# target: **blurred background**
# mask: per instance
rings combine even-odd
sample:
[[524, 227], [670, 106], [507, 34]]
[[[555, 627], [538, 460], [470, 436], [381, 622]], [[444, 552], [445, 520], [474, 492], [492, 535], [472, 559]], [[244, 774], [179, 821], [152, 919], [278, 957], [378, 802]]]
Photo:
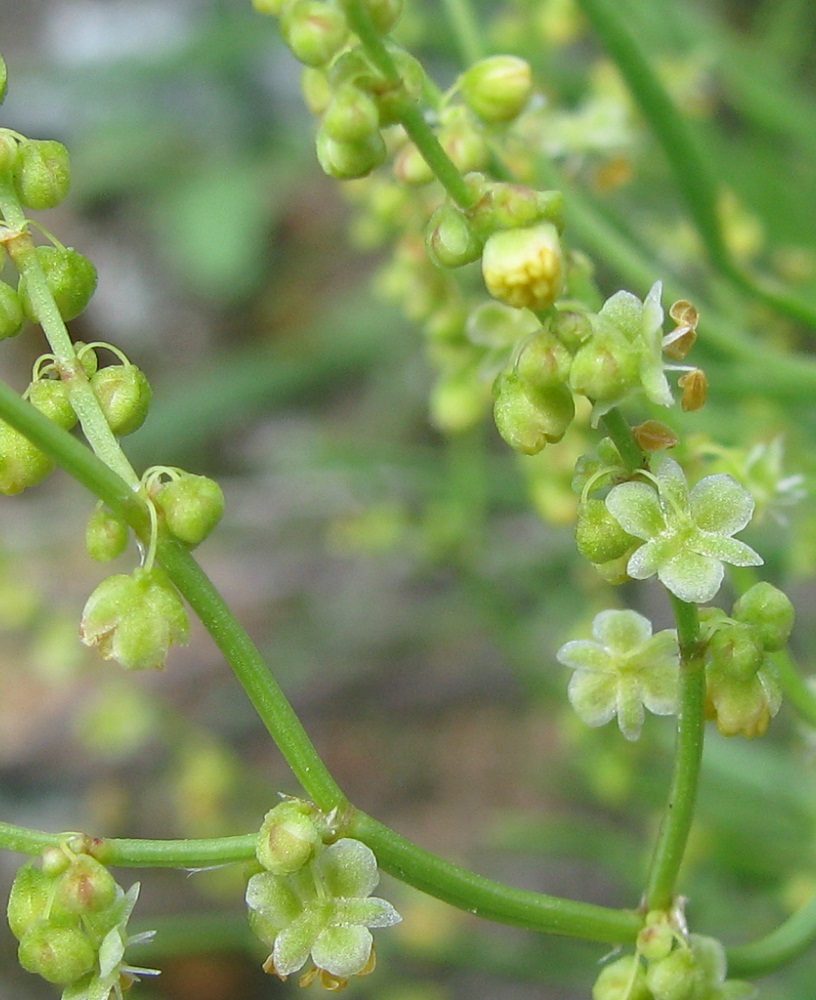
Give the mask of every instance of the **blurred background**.
[[[615, 906], [636, 906], [670, 770], [671, 722], [650, 718], [639, 743], [627, 745], [615, 727], [589, 732], [570, 714], [555, 650], [604, 607], [633, 602], [665, 628], [670, 611], [658, 588], [611, 591], [574, 552], [570, 477], [587, 432], [522, 463], [499, 441], [488, 415], [455, 429], [427, 402], [439, 375], [418, 324], [395, 299], [389, 243], [371, 238], [365, 205], [319, 171], [296, 62], [247, 0], [0, 0], [0, 41], [11, 79], [2, 124], [32, 137], [60, 139], [72, 151], [73, 194], [42, 223], [96, 262], [100, 287], [87, 312], [70, 325], [76, 340], [112, 342], [147, 373], [155, 392], [151, 415], [125, 446], [136, 467], [175, 465], [219, 479], [228, 500], [224, 523], [199, 551], [200, 560], [261, 648], [339, 783], [354, 803], [428, 848], [514, 885]], [[84, 551], [84, 525], [94, 503], [60, 472], [34, 491], [3, 501], [0, 547], [0, 817], [33, 828], [143, 837], [219, 836], [255, 830], [279, 792], [298, 793], [294, 780], [201, 626], [162, 674], [126, 676], [79, 645], [76, 630], [83, 603], [102, 577], [134, 566], [134, 548], [111, 567], [95, 566]], [[734, 193], [725, 210], [735, 251], [816, 296], [814, 63], [816, 16], [808, 0], [677, 3], [628, 0], [624, 5]], [[476, 3], [491, 49], [530, 57], [549, 112], [543, 150], [577, 193], [572, 243], [595, 258], [604, 296], [625, 285], [642, 298], [652, 281], [667, 277], [712, 298], [737, 332], [783, 352], [812, 350], [808, 332], [711, 281], [663, 158], [570, 0]], [[767, 933], [815, 891], [816, 819], [813, 735], [785, 707], [763, 742], [710, 738], [700, 808], [683, 883], [693, 928], [735, 944]], [[403, 925], [379, 938], [379, 968], [346, 992], [362, 1000], [569, 1000], [587, 996], [605, 948], [485, 925], [387, 879], [382, 891], [404, 915]], [[242, 871], [118, 873], [122, 883], [141, 879], [140, 928], [160, 928], [157, 942], [131, 958], [164, 972], [134, 989], [139, 1000], [233, 1000], [296, 995], [297, 985], [266, 978], [244, 920]], [[813, 478], [813, 391], [739, 369], [714, 328], [707, 347], [702, 317], [700, 359], [712, 382], [712, 403], [683, 427], [737, 450], [785, 440], [785, 471]], [[781, 510], [788, 493], [745, 538], [766, 555], [768, 578], [789, 588], [800, 608], [796, 650], [808, 670], [813, 624], [808, 618], [816, 536], [812, 498]], [[408, 1], [400, 36], [446, 87], [463, 65], [436, 3]], [[0, 996], [36, 1000], [56, 992], [17, 967], [13, 936], [0, 930]], [[44, 344], [32, 328], [1, 347], [0, 374], [22, 392]], [[806, 956], [762, 984], [767, 999], [811, 995], [816, 961]], [[652, 275], [633, 285], [631, 259], [602, 253], [601, 225], [646, 255]], [[0, 886], [5, 894], [22, 857], [0, 853]]]

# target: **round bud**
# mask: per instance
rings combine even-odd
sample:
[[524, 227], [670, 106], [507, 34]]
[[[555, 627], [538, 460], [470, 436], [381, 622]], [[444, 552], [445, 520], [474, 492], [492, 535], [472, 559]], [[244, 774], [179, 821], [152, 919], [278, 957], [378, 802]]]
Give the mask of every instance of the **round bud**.
[[28, 863], [17, 872], [10, 891], [7, 910], [8, 923], [13, 934], [19, 941], [33, 924], [42, 917], [48, 904], [52, 881], [41, 869], [32, 863]]
[[490, 233], [498, 229], [519, 229], [541, 222], [552, 222], [560, 232], [564, 224], [564, 198], [562, 192], [555, 190], [540, 191], [525, 185], [502, 182], [491, 182], [485, 186], [481, 198], [474, 210], [474, 224]]
[[67, 195], [70, 184], [70, 164], [68, 151], [61, 143], [51, 140], [27, 140], [19, 144], [14, 173], [15, 186], [21, 202], [28, 208], [39, 210], [53, 208], [60, 204]]
[[284, 8], [281, 15], [280, 26], [283, 38], [297, 59], [308, 66], [319, 67], [328, 63], [340, 49], [346, 40], [348, 31], [345, 18], [339, 10], [320, 0], [297, 0]]
[[442, 147], [461, 173], [465, 174], [476, 171], [486, 169], [490, 162], [491, 150], [480, 129], [474, 126], [472, 122], [464, 117], [459, 117], [440, 129], [438, 138]]
[[708, 657], [712, 668], [739, 680], [747, 680], [754, 676], [763, 665], [764, 651], [759, 634], [751, 625], [742, 622], [725, 619], [716, 626], [707, 644]]
[[327, 175], [339, 179], [353, 179], [366, 176], [385, 162], [387, 155], [386, 147], [381, 135], [378, 131], [370, 134], [366, 139], [356, 143], [340, 142], [333, 139], [321, 128], [318, 132], [316, 143], [317, 157], [321, 167]]
[[465, 216], [451, 204], [446, 202], [439, 206], [432, 215], [427, 225], [425, 233], [426, 246], [430, 259], [438, 266], [444, 268], [456, 268], [471, 263], [480, 257], [482, 249], [482, 241], [477, 237]]
[[54, 895], [55, 912], [76, 915], [99, 913], [110, 908], [116, 900], [116, 882], [106, 867], [89, 855], [78, 855], [63, 874], [59, 876], [55, 884]]
[[[96, 269], [89, 259], [71, 248], [48, 246], [36, 247], [36, 254], [45, 275], [46, 281], [62, 318], [67, 321], [73, 319], [84, 311], [95, 290], [97, 282]], [[18, 289], [26, 316], [35, 322], [39, 321], [34, 301], [29, 291], [27, 281], [24, 275], [20, 278]]]
[[529, 228], [504, 230], [493, 233], [486, 241], [482, 257], [482, 272], [488, 292], [494, 297], [516, 308], [527, 308], [537, 311], [550, 310], [561, 291], [564, 278], [564, 259], [557, 230], [551, 223], [542, 223]]
[[434, 427], [445, 434], [454, 434], [463, 432], [475, 426], [483, 417], [489, 401], [485, 384], [477, 379], [473, 371], [467, 369], [442, 376], [436, 381], [431, 390], [429, 400], [430, 419]]
[[434, 173], [414, 143], [409, 142], [402, 146], [394, 158], [393, 168], [396, 179], [404, 184], [413, 185], [425, 185], [434, 180]]
[[616, 400], [624, 397], [631, 389], [639, 384], [639, 365], [637, 352], [618, 340], [606, 343], [604, 338], [593, 338], [576, 351], [570, 371], [569, 381], [573, 390], [593, 401]]
[[591, 1000], [653, 1000], [645, 983], [645, 973], [637, 956], [625, 956], [603, 967], [593, 987]]
[[322, 130], [332, 139], [339, 142], [356, 143], [365, 141], [373, 133], [378, 132], [379, 122], [379, 113], [377, 105], [372, 96], [349, 81], [342, 85], [332, 96], [322, 120]]
[[374, 25], [380, 33], [386, 34], [394, 28], [402, 13], [403, 7], [403, 0], [364, 0], [364, 5]]
[[757, 632], [764, 649], [768, 651], [775, 651], [784, 647], [788, 640], [792, 631], [795, 619], [794, 607], [788, 597], [780, 590], [768, 582], [759, 582], [752, 587], [734, 604], [733, 615], [737, 620], [751, 624]]
[[31, 383], [27, 391], [27, 397], [30, 403], [51, 421], [68, 430], [74, 427], [77, 421], [77, 416], [69, 400], [65, 384], [59, 379], [43, 378]]
[[301, 88], [305, 102], [310, 112], [316, 116], [322, 115], [328, 107], [332, 97], [332, 89], [327, 74], [322, 68], [304, 67], [301, 76]]
[[316, 824], [319, 814], [314, 806], [301, 800], [287, 799], [266, 814], [258, 836], [256, 854], [259, 863], [267, 870], [277, 875], [288, 875], [300, 870], [311, 860], [322, 844], [322, 838]]
[[127, 524], [114, 513], [103, 507], [97, 507], [90, 516], [86, 528], [86, 548], [92, 559], [101, 562], [106, 562], [116, 558], [126, 549], [129, 538], [129, 530]]
[[594, 564], [605, 563], [617, 559], [630, 550], [638, 540], [626, 532], [609, 512], [603, 500], [590, 498], [579, 506], [577, 522], [575, 531], [578, 550], [584, 557]]
[[646, 915], [644, 928], [638, 934], [636, 945], [638, 954], [649, 962], [661, 959], [668, 955], [672, 949], [676, 935], [669, 921], [667, 913], [660, 911], [651, 911]]
[[16, 290], [5, 282], [0, 281], [0, 341], [17, 335], [21, 330], [25, 321], [25, 317], [20, 297]]
[[45, 848], [42, 853], [41, 858], [42, 870], [51, 880], [66, 871], [70, 864], [70, 859], [65, 850], [60, 847], [51, 846]]
[[573, 398], [569, 389], [562, 384], [546, 389], [538, 389], [530, 385], [513, 372], [506, 372], [498, 376], [494, 388], [494, 418], [500, 434], [511, 447], [528, 455], [538, 454], [548, 443], [557, 442], [562, 438], [575, 414]]
[[567, 381], [572, 361], [570, 353], [552, 332], [546, 329], [541, 329], [522, 343], [517, 355], [515, 365], [516, 372], [531, 385], [541, 388], [547, 388]]
[[145, 375], [136, 365], [129, 364], [113, 365], [98, 370], [90, 379], [91, 385], [113, 433], [117, 436], [125, 436], [137, 430], [143, 423], [147, 415], [152, 397], [152, 391]]
[[18, 952], [19, 962], [25, 970], [38, 975], [52, 983], [63, 986], [72, 985], [96, 966], [96, 951], [83, 931], [76, 926], [61, 926], [42, 920], [34, 924], [21, 940]]
[[217, 482], [204, 476], [185, 473], [180, 477], [163, 484], [155, 496], [155, 502], [164, 514], [167, 526], [175, 536], [189, 545], [195, 546], [205, 539], [220, 521], [223, 515], [225, 503], [223, 493]]
[[532, 75], [529, 63], [519, 57], [508, 55], [495, 55], [481, 60], [470, 67], [460, 78], [460, 89], [465, 102], [480, 118], [489, 123], [501, 123], [511, 121], [523, 110], [532, 92]]
[[0, 421], [0, 494], [13, 495], [38, 484], [47, 477], [54, 467], [53, 461], [25, 437], [5, 422]]
[[691, 1000], [695, 997], [699, 983], [694, 955], [689, 947], [679, 947], [663, 958], [650, 964], [646, 973], [646, 983], [655, 1000]]

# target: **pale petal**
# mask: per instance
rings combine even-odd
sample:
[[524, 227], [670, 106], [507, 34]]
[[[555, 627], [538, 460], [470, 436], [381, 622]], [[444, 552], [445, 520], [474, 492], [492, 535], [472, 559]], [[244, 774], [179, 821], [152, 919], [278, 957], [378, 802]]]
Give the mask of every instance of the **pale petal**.
[[664, 630], [659, 632], [646, 642], [642, 646], [634, 655], [630, 657], [627, 664], [629, 669], [636, 669], [650, 676], [654, 673], [662, 671], [675, 671], [679, 664], [679, 649], [675, 630]]
[[617, 693], [618, 675], [591, 673], [577, 671], [570, 680], [568, 691], [569, 701], [580, 718], [591, 727], [597, 727], [608, 723], [615, 713]]
[[652, 636], [652, 626], [648, 619], [634, 611], [628, 610], [607, 610], [596, 615], [593, 624], [593, 636], [610, 651], [628, 653], [646, 642]]
[[655, 404], [668, 407], [673, 405], [674, 400], [669, 383], [663, 371], [662, 362], [649, 359], [645, 359], [641, 365], [640, 379], [648, 399]]
[[745, 543], [737, 539], [716, 534], [701, 532], [693, 540], [689, 547], [698, 554], [711, 557], [738, 566], [757, 566], [763, 564], [763, 558]]
[[642, 329], [644, 337], [649, 341], [655, 340], [660, 345], [662, 338], [662, 328], [664, 317], [664, 312], [661, 304], [662, 290], [662, 282], [658, 281], [654, 283], [643, 302], [642, 317]]
[[318, 864], [328, 890], [333, 897], [364, 897], [369, 895], [379, 882], [376, 858], [370, 848], [360, 841], [344, 837], [328, 847], [320, 857]]
[[350, 925], [356, 925], [379, 928], [392, 926], [400, 922], [402, 918], [393, 906], [386, 900], [376, 897], [337, 899], [330, 922], [331, 926]]
[[345, 979], [358, 974], [364, 969], [369, 960], [373, 941], [371, 933], [367, 928], [359, 926], [339, 926], [325, 929], [318, 937], [311, 951], [313, 960], [316, 966], [340, 978]]
[[660, 580], [676, 597], [688, 603], [703, 603], [712, 599], [719, 589], [723, 579], [724, 571], [722, 564], [719, 560], [700, 555], [694, 552], [684, 550], [659, 568], [658, 575]]
[[677, 707], [679, 672], [675, 664], [673, 668], [661, 667], [641, 676], [641, 697], [646, 708], [655, 715], [670, 715], [675, 714]]
[[556, 657], [561, 664], [570, 668], [596, 672], [610, 672], [613, 668], [608, 652], [599, 644], [590, 640], [572, 640], [563, 645], [558, 651]]
[[269, 924], [278, 928], [285, 927], [300, 915], [303, 908], [302, 903], [284, 879], [269, 872], [261, 872], [251, 877], [248, 882], [245, 897], [247, 907], [261, 914]]
[[661, 557], [664, 547], [651, 540], [636, 550], [631, 556], [627, 565], [627, 573], [631, 578], [641, 580], [648, 579], [657, 572], [661, 563]]
[[689, 509], [689, 493], [687, 480], [681, 467], [674, 459], [664, 456], [655, 470], [654, 473], [658, 481], [664, 509], [684, 511]]
[[646, 483], [628, 482], [613, 487], [606, 499], [606, 506], [609, 512], [626, 532], [646, 541], [665, 530], [665, 520], [660, 507], [658, 496], [654, 488]]
[[325, 920], [322, 914], [315, 911], [307, 910], [297, 919], [278, 934], [274, 943], [272, 958], [276, 973], [280, 976], [287, 976], [300, 969], [305, 963], [319, 935], [325, 928]]
[[750, 494], [730, 476], [725, 474], [719, 474], [706, 477], [693, 488], [690, 495], [690, 504], [693, 518], [702, 530], [727, 535], [732, 535], [746, 527], [752, 516], [755, 504]]
[[639, 336], [642, 324], [643, 310], [643, 305], [637, 297], [630, 292], [622, 290], [607, 299], [599, 312], [599, 316], [613, 324], [619, 330], [624, 333], [628, 340], [633, 341]]
[[645, 712], [640, 695], [640, 687], [636, 677], [622, 677], [617, 690], [617, 698], [616, 711], [619, 727], [625, 738], [630, 741], [635, 741], [640, 735], [645, 716]]

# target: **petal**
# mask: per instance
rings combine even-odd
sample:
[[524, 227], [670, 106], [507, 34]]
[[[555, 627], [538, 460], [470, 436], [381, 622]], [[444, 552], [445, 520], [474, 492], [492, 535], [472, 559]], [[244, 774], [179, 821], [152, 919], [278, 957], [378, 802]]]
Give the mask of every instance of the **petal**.
[[320, 933], [311, 950], [313, 960], [316, 966], [340, 978], [345, 979], [360, 973], [365, 967], [370, 957], [373, 941], [371, 933], [367, 928], [359, 926], [339, 926], [325, 929]]
[[318, 865], [327, 889], [332, 896], [341, 897], [364, 897], [369, 895], [379, 882], [376, 858], [370, 848], [360, 841], [344, 837], [328, 847], [320, 857]]
[[665, 520], [660, 507], [658, 496], [653, 487], [645, 483], [635, 482], [626, 482], [613, 487], [605, 501], [609, 512], [626, 532], [639, 538], [647, 540], [664, 531], [666, 527]]
[[662, 556], [666, 547], [659, 544], [657, 540], [653, 540], [640, 547], [632, 554], [627, 565], [627, 574], [634, 579], [641, 580], [647, 579], [656, 573], [664, 560]]
[[679, 665], [679, 650], [676, 632], [672, 630], [663, 630], [656, 634], [641, 646], [634, 655], [630, 657], [627, 664], [629, 669], [635, 669], [645, 674], [662, 671], [675, 671]]
[[660, 580], [676, 597], [688, 603], [703, 603], [712, 599], [718, 591], [723, 579], [724, 571], [722, 564], [719, 560], [698, 554], [688, 550], [684, 550], [659, 568], [658, 575]]
[[718, 474], [703, 478], [693, 489], [690, 495], [690, 505], [694, 520], [702, 530], [727, 535], [732, 535], [746, 527], [752, 516], [755, 504], [748, 491], [727, 474]]
[[738, 566], [762, 566], [764, 559], [749, 546], [740, 540], [717, 534], [701, 532], [692, 541], [689, 546], [691, 550], [701, 555], [708, 556]]
[[640, 376], [641, 383], [649, 400], [656, 405], [671, 406], [674, 401], [670, 386], [663, 371], [662, 361], [645, 358], [641, 363]]
[[640, 735], [645, 716], [645, 712], [640, 695], [640, 687], [636, 677], [623, 677], [617, 691], [617, 698], [616, 711], [619, 727], [625, 738], [630, 741], [636, 740]]
[[662, 290], [662, 282], [658, 281], [654, 283], [643, 302], [642, 317], [642, 329], [644, 337], [650, 340], [655, 338], [659, 344], [662, 337], [653, 338], [654, 333], [661, 334], [664, 317], [664, 312], [661, 304]]
[[609, 654], [602, 646], [592, 640], [572, 640], [563, 645], [556, 654], [558, 661], [565, 666], [575, 669], [597, 672], [609, 672], [614, 670]]
[[319, 935], [325, 930], [325, 914], [317, 908], [304, 911], [299, 918], [281, 931], [276, 938], [273, 949], [272, 958], [276, 974], [282, 977], [290, 975], [304, 965]]
[[677, 664], [670, 666], [663, 664], [648, 672], [641, 674], [641, 697], [646, 708], [654, 714], [663, 716], [675, 714], [677, 710], [679, 672]]
[[612, 323], [616, 328], [625, 334], [628, 340], [634, 341], [640, 333], [643, 316], [643, 305], [637, 297], [630, 292], [622, 290], [617, 292], [606, 301], [598, 314], [605, 320]]
[[593, 634], [608, 650], [620, 653], [627, 653], [638, 648], [652, 636], [652, 626], [647, 618], [631, 610], [607, 610], [596, 615], [593, 624]]
[[379, 928], [392, 926], [400, 922], [402, 918], [393, 906], [386, 900], [376, 897], [337, 899], [330, 922], [331, 926], [350, 925], [356, 925]]
[[577, 671], [572, 677], [568, 686], [568, 698], [574, 710], [588, 726], [597, 727], [608, 723], [615, 714], [619, 675], [591, 673]]
[[664, 510], [669, 509], [684, 511], [689, 510], [689, 493], [687, 480], [681, 467], [674, 459], [664, 456], [654, 472], [659, 484], [659, 488]]
[[247, 906], [252, 910], [261, 914], [268, 923], [277, 928], [282, 928], [293, 922], [303, 910], [303, 905], [297, 896], [284, 879], [269, 872], [261, 872], [251, 877], [248, 882], [245, 897]]

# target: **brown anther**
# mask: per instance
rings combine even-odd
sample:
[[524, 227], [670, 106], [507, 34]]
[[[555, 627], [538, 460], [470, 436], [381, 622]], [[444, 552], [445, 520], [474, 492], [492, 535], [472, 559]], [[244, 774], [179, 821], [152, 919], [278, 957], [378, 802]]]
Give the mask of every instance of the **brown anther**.
[[632, 428], [632, 433], [638, 446], [643, 452], [652, 453], [674, 447], [678, 442], [678, 438], [674, 431], [666, 425], [659, 421], [651, 419]]
[[678, 381], [678, 385], [683, 389], [681, 400], [682, 409], [687, 412], [700, 410], [706, 403], [708, 389], [708, 381], [702, 369], [694, 369], [684, 374]]
[[697, 309], [693, 304], [686, 300], [678, 300], [669, 308], [669, 315], [674, 320], [678, 327], [687, 326], [695, 331], [699, 321], [699, 314]]
[[684, 359], [689, 353], [697, 338], [696, 330], [690, 326], [679, 326], [663, 338], [663, 353], [672, 360], [679, 361]]

